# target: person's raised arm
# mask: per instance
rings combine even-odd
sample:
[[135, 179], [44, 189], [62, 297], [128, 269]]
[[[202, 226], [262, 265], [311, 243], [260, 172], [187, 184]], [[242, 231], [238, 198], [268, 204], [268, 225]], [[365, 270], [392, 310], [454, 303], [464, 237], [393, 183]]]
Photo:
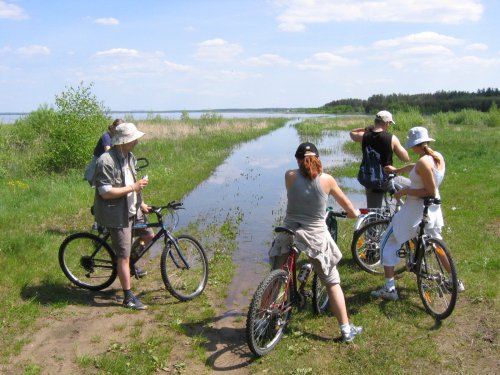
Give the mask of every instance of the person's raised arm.
[[366, 131], [368, 131], [368, 128], [364, 127], [366, 128], [360, 128], [354, 129], [350, 131], [350, 138], [355, 142], [362, 142], [363, 136]]
[[336, 201], [343, 209], [347, 214], [347, 218], [357, 218], [360, 214], [359, 210], [355, 209], [349, 199], [340, 188], [335, 180], [332, 176], [328, 175], [329, 195], [333, 196]]
[[409, 155], [407, 151], [401, 144], [398, 138], [394, 135], [393, 134], [391, 141], [391, 143], [392, 149], [397, 156], [400, 160], [406, 162], [410, 160], [410, 159]]

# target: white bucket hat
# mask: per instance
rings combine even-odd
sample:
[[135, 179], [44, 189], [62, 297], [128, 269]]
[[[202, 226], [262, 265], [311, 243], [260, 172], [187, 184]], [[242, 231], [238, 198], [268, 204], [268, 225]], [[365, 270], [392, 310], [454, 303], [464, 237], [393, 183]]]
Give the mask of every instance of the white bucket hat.
[[411, 148], [424, 142], [431, 142], [435, 141], [435, 140], [429, 137], [427, 129], [423, 127], [414, 127], [409, 130], [408, 133], [406, 145], [407, 148]]
[[117, 145], [126, 144], [136, 140], [140, 138], [146, 134], [140, 131], [139, 131], [133, 123], [123, 123], [118, 125], [115, 129], [114, 134], [112, 140], [112, 146]]
[[392, 115], [389, 111], [383, 110], [381, 111], [380, 111], [376, 114], [376, 118], [385, 122], [389, 122], [393, 124], [396, 124], [394, 123]]

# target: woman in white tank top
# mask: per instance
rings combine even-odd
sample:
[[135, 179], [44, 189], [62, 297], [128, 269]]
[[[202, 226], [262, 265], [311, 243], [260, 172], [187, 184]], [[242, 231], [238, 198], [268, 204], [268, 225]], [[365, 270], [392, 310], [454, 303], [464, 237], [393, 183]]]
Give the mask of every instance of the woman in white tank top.
[[[386, 281], [385, 286], [370, 293], [374, 297], [378, 297], [390, 300], [398, 300], [398, 296], [394, 279], [394, 266], [399, 263], [400, 259], [397, 253], [403, 243], [417, 236], [418, 227], [423, 215], [423, 197], [440, 197], [438, 188], [442, 181], [445, 173], [445, 162], [443, 156], [429, 147], [429, 143], [434, 141], [428, 134], [427, 128], [415, 127], [409, 130], [406, 146], [419, 156], [418, 162], [398, 169], [392, 166], [385, 166], [386, 173], [408, 173], [411, 181], [410, 186], [395, 193], [395, 197], [399, 200], [402, 196], [406, 196], [406, 200], [400, 211], [394, 216], [385, 236], [381, 243], [381, 256]], [[440, 238], [441, 229], [444, 224], [441, 206], [432, 206], [429, 210], [429, 222], [424, 230], [430, 235]]]

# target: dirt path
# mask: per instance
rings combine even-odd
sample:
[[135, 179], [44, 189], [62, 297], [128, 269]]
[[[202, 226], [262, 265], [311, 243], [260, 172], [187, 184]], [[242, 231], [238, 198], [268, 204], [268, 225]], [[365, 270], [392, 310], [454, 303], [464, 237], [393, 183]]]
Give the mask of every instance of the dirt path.
[[[132, 314], [120, 307], [121, 299], [117, 290], [93, 295], [89, 293], [88, 301], [89, 306], [73, 305], [63, 309], [58, 309], [52, 314], [38, 320], [35, 325], [34, 332], [27, 335], [30, 342], [22, 349], [20, 354], [11, 358], [10, 363], [1, 370], [7, 375], [20, 374], [24, 366], [36, 364], [42, 368], [41, 374], [80, 374], [83, 370], [74, 362], [78, 357], [87, 356], [91, 357], [106, 352], [112, 344], [130, 339], [129, 333], [140, 323], [141, 329], [141, 336], [146, 337], [157, 329], [158, 323], [151, 311], [144, 311]], [[251, 358], [245, 342], [243, 313], [239, 311], [225, 311], [221, 310], [212, 323], [203, 328], [203, 333], [207, 338], [207, 362], [211, 368], [185, 357], [185, 345], [189, 345], [190, 337], [180, 335], [181, 346], [177, 344], [171, 354], [169, 362], [174, 364], [178, 360], [183, 361], [190, 373], [209, 374], [224, 372], [226, 374], [248, 374], [246, 367]], [[166, 373], [173, 370], [169, 368], [164, 368]], [[110, 329], [110, 327], [120, 327], [120, 329]]]
[[[22, 348], [20, 354], [11, 358], [9, 364], [0, 367], [0, 374], [13, 375], [23, 373], [27, 366], [38, 365], [41, 369], [39, 374], [82, 374], [95, 373], [95, 368], [83, 370], [75, 361], [85, 355], [90, 358], [107, 352], [114, 343], [126, 343], [133, 338], [131, 332], [139, 326], [141, 338], [146, 338], [158, 329], [158, 321], [153, 310], [131, 313], [121, 307], [121, 292], [115, 289], [99, 293], [87, 292], [78, 295], [78, 305], [72, 305], [62, 309], [57, 309], [47, 316], [39, 319], [31, 333], [25, 336], [30, 342]], [[187, 335], [177, 335], [176, 344], [168, 359], [168, 366], [157, 371], [169, 374], [183, 373], [204, 374], [249, 374], [248, 366], [253, 360], [245, 342], [245, 321], [246, 307], [228, 309], [224, 304], [216, 312], [215, 317], [208, 324], [196, 324], [190, 327]], [[498, 324], [495, 304], [477, 304], [463, 297], [454, 313], [454, 330], [443, 330], [439, 337], [439, 351], [450, 361], [458, 361], [467, 373], [488, 374], [495, 374], [500, 365], [498, 354]], [[200, 333], [205, 337], [205, 363], [186, 354], [191, 349], [192, 337]], [[174, 367], [174, 363], [185, 363], [185, 371], [179, 371]], [[466, 313], [472, 309], [477, 312], [473, 319]], [[427, 368], [430, 363], [422, 363], [423, 368]], [[233, 306], [242, 303], [238, 300]]]

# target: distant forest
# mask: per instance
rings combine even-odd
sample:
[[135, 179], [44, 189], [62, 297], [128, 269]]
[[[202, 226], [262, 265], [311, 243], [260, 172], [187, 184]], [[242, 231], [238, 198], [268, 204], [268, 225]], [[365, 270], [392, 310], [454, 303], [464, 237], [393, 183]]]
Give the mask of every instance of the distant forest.
[[367, 100], [357, 99], [343, 99], [330, 102], [321, 107], [314, 109], [310, 112], [347, 113], [375, 113], [382, 109], [393, 111], [403, 111], [411, 108], [417, 109], [424, 114], [431, 114], [440, 112], [459, 111], [463, 109], [473, 109], [485, 112], [489, 110], [493, 103], [500, 108], [500, 90], [495, 88], [489, 88], [485, 89], [481, 89], [476, 92], [454, 91], [440, 91], [430, 94], [396, 94], [384, 95], [380, 94], [371, 96]]

